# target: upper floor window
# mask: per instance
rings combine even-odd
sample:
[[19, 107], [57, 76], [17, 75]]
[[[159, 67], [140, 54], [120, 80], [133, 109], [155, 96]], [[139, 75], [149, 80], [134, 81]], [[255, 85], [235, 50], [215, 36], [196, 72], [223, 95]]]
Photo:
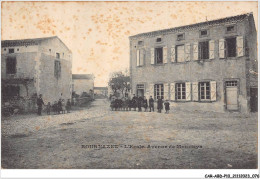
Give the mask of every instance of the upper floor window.
[[227, 33], [231, 32], [235, 32], [235, 26], [233, 25], [231, 26], [226, 27], [226, 31]]
[[178, 41], [183, 40], [185, 39], [184, 34], [179, 34], [178, 33], [177, 38]]
[[177, 46], [176, 47], [176, 52], [177, 50], [176, 56], [177, 62], [185, 62], [185, 56], [184, 45], [179, 45]]
[[12, 48], [10, 48], [9, 51], [9, 53], [14, 53], [14, 49]]
[[4, 51], [6, 51], [6, 48], [4, 48]]
[[138, 41], [138, 45], [143, 45], [145, 43], [142, 41]]
[[6, 60], [6, 74], [15, 74], [16, 72], [16, 63], [17, 65], [16, 57], [8, 57]]
[[209, 33], [208, 30], [201, 30], [200, 33], [200, 37], [204, 37], [208, 36]]
[[159, 48], [155, 48], [155, 63], [158, 64], [162, 64], [163, 62], [163, 48], [161, 47]]
[[199, 42], [199, 58], [200, 60], [209, 59], [209, 41], [205, 41], [203, 42]]
[[157, 37], [156, 42], [161, 42], [162, 40], [162, 38], [158, 38]]
[[60, 59], [60, 53], [56, 53], [56, 58], [59, 59]]
[[59, 60], [55, 60], [54, 63], [54, 75], [58, 80], [61, 76], [61, 62]]
[[236, 39], [235, 37], [233, 38], [227, 38], [226, 41], [226, 53], [227, 57], [236, 57]]

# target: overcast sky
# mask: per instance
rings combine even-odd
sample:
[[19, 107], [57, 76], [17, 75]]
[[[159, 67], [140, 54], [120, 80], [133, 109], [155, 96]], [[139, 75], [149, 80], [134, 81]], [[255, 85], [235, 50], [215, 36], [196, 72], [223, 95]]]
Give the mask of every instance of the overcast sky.
[[257, 2], [2, 2], [2, 17], [1, 34], [2, 40], [32, 38], [58, 36], [71, 50], [73, 54], [73, 67], [72, 72], [78, 74], [93, 73], [95, 76], [95, 86], [107, 86], [108, 77], [111, 72], [125, 69], [129, 67], [129, 41], [128, 37], [135, 34], [196, 23], [206, 21], [206, 15], [208, 20], [213, 20], [219, 18], [253, 12], [257, 27]]

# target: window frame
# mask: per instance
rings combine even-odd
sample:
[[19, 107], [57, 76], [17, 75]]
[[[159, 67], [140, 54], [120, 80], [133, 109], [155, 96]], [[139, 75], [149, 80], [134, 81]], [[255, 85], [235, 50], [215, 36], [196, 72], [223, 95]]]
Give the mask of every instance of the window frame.
[[[232, 24], [234, 25], [230, 25], [225, 26], [225, 31], [227, 34], [230, 33], [235, 33], [237, 30], [236, 24]], [[234, 28], [234, 30], [232, 31], [228, 31], [228, 28], [233, 26]]]
[[[155, 41], [157, 42], [155, 43], [162, 43], [163, 40], [162, 37], [157, 37]], [[157, 40], [160, 39], [160, 41]]]
[[[61, 77], [61, 61], [59, 60], [54, 60], [54, 76], [56, 79], [60, 79]], [[60, 65], [55, 65], [58, 64]]]
[[[210, 81], [202, 81], [197, 83], [200, 85], [198, 85], [199, 87], [198, 91], [199, 93], [199, 101], [202, 102], [211, 102], [211, 90]], [[205, 82], [206, 86], [205, 84], [204, 96], [205, 96], [203, 100], [201, 96], [202, 91], [201, 93], [201, 88], [202, 84], [204, 84]], [[207, 100], [207, 91], [206, 87], [207, 89], [207, 83], [209, 85], [208, 88], [209, 87], [208, 91], [209, 93], [209, 97]]]
[[[163, 47], [155, 47], [154, 50], [154, 61], [155, 63], [153, 64], [158, 65], [163, 65], [164, 64], [163, 61]], [[162, 62], [158, 63], [156, 57], [157, 59], [157, 54], [156, 56], [157, 52], [157, 49], [161, 49], [162, 53], [161, 57], [161, 61]]]
[[[8, 51], [9, 54], [15, 53], [15, 49], [13, 48], [9, 48]], [[12, 50], [12, 52], [9, 51]]]
[[[185, 40], [185, 33], [180, 33], [178, 34], [177, 35], [177, 41]], [[179, 38], [180, 35], [182, 35], [182, 38]]]
[[[7, 57], [6, 60], [6, 74], [9, 75], [15, 75], [17, 72], [17, 60], [15, 56], [11, 56], [13, 57]], [[12, 69], [14, 69], [14, 73], [11, 69], [12, 72], [10, 72], [10, 68], [8, 66], [9, 63], [12, 63], [9, 61], [14, 60], [15, 67]]]
[[[158, 96], [160, 96], [160, 97], [163, 101], [164, 97], [164, 84], [162, 83], [156, 83], [158, 84], [154, 84], [154, 99], [157, 100], [158, 100]], [[158, 90], [159, 95], [157, 95], [157, 88]]]
[[[175, 84], [175, 94], [176, 96], [175, 97], [176, 101], [186, 101], [186, 83], [184, 82], [178, 82], [176, 83]], [[180, 91], [181, 95], [179, 96], [182, 98], [179, 98], [178, 92], [179, 92], [178, 88], [179, 90], [179, 84], [180, 86]], [[184, 99], [183, 96], [183, 91], [184, 93]], [[184, 92], [183, 90], [184, 87]]]
[[[185, 63], [186, 62], [185, 59], [185, 44], [179, 44], [175, 46], [175, 59], [176, 63]], [[184, 60], [182, 61], [178, 61], [178, 48], [179, 46], [183, 46], [183, 52]]]
[[[199, 37], [201, 38], [210, 36], [209, 35], [209, 29], [203, 29], [199, 31]], [[202, 35], [202, 33], [201, 35], [202, 31], [206, 31], [208, 33], [206, 35]]]
[[[199, 41], [198, 44], [198, 60], [204, 60], [209, 60], [209, 54], [210, 56], [209, 51], [209, 41], [211, 40], [206, 39], [208, 40]], [[207, 42], [208, 48], [207, 47], [208, 58], [204, 58], [202, 59], [201, 56], [202, 53], [201, 48], [201, 43], [204, 43]]]

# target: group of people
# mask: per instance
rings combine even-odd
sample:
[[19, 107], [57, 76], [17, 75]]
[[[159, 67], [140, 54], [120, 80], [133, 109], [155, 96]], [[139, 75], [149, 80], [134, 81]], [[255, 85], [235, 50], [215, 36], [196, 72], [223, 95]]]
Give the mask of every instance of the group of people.
[[[154, 104], [155, 102], [151, 95], [147, 101], [147, 99], [144, 95], [144, 97], [140, 96], [138, 97], [133, 94], [133, 98], [131, 99], [127, 98], [117, 99], [119, 98], [113, 99], [112, 100], [110, 106], [112, 111], [119, 111], [117, 110], [124, 111], [131, 111], [132, 107], [135, 112], [137, 108], [139, 113], [143, 110], [141, 109], [144, 108], [144, 111], [147, 112], [149, 107], [149, 112], [154, 112]], [[163, 108], [163, 104], [164, 104], [166, 113], [169, 113], [170, 108], [170, 104], [168, 100], [167, 99], [164, 103], [163, 101], [159, 96], [157, 99], [157, 109], [159, 113], [161, 113]]]
[[37, 99], [38, 113], [38, 115], [41, 115], [42, 113], [43, 106], [46, 106], [46, 112], [49, 116], [52, 110], [54, 113], [55, 114], [65, 114], [67, 110], [67, 113], [69, 113], [71, 109], [71, 103], [69, 98], [66, 103], [64, 99], [59, 99], [59, 101], [56, 101], [51, 105], [50, 101], [49, 103], [48, 101], [47, 105], [44, 104], [41, 93]]

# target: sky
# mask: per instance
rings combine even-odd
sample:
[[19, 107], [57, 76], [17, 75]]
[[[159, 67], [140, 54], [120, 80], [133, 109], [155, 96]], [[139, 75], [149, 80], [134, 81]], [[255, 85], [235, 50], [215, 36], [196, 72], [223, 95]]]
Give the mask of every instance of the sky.
[[1, 40], [8, 40], [58, 36], [71, 50], [73, 55], [72, 74], [95, 74], [95, 86], [106, 86], [109, 78], [109, 74], [115, 71], [125, 71], [129, 66], [129, 36], [151, 31], [181, 26], [201, 22], [208, 20], [212, 20], [246, 13], [253, 12], [257, 28], [258, 16], [257, 2], [185, 2], [169, 2], [165, 1], [155, 2], [56, 2], [2, 2], [1, 21]]

